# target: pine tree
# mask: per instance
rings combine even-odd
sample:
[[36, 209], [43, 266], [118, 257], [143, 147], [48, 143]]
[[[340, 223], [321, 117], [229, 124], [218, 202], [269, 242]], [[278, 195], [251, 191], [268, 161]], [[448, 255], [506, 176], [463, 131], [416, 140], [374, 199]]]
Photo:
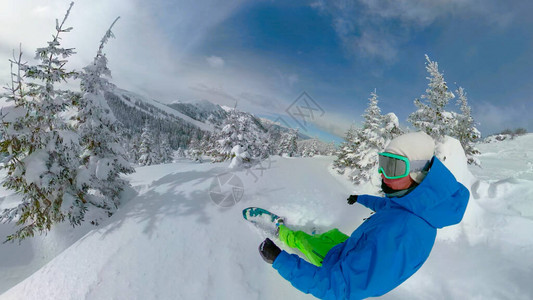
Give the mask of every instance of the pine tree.
[[[40, 62], [33, 67], [21, 62], [22, 53], [10, 62], [17, 67], [17, 72], [12, 72], [12, 82], [5, 97], [15, 105], [3, 110], [1, 151], [11, 154], [4, 168], [8, 171], [3, 183], [4, 187], [14, 191], [22, 196], [21, 203], [15, 207], [3, 210], [0, 218], [4, 222], [15, 221], [19, 227], [16, 232], [6, 238], [12, 241], [34, 236], [36, 230], [41, 233], [49, 231], [52, 225], [63, 221], [68, 215], [72, 224], [77, 226], [76, 217], [82, 213], [76, 209], [74, 204], [87, 201], [76, 185], [76, 172], [79, 165], [79, 137], [61, 114], [80, 99], [78, 94], [56, 88], [58, 83], [70, 79], [78, 74], [74, 71], [68, 71], [64, 68], [68, 58], [75, 53], [73, 49], [61, 47], [59, 36], [72, 30], [64, 26], [73, 4], [72, 2], [61, 23], [56, 19], [56, 32], [47, 47], [36, 49], [36, 57]], [[23, 78], [27, 78], [29, 82], [24, 82]]]
[[365, 120], [361, 131], [359, 131], [358, 144], [354, 159], [354, 167], [359, 171], [352, 178], [356, 184], [365, 181], [369, 181], [376, 168], [378, 161], [378, 157], [377, 153], [383, 149], [385, 144], [385, 140], [383, 136], [383, 117], [378, 106], [378, 96], [374, 90], [369, 99], [369, 103], [364, 115], [363, 116]]
[[324, 154], [330, 156], [334, 156], [337, 151], [337, 149], [334, 143], [335, 142], [330, 142], [327, 146]]
[[359, 130], [352, 125], [345, 134], [344, 141], [339, 147], [338, 151], [336, 153], [337, 157], [333, 163], [334, 168], [336, 168], [339, 174], [344, 174], [346, 169], [355, 167], [355, 156], [360, 143], [359, 140]]
[[309, 144], [307, 142], [301, 141], [299, 144], [299, 155], [302, 157], [307, 157], [309, 156], [308, 153]]
[[232, 150], [235, 146], [239, 145], [242, 147], [241, 151], [246, 152], [251, 159], [260, 159], [268, 157], [268, 146], [264, 145], [266, 139], [264, 130], [258, 126], [257, 122], [253, 120], [251, 116], [247, 114], [239, 112], [234, 108], [230, 113], [217, 137], [218, 144], [214, 152], [217, 156], [214, 161], [224, 161], [233, 157]]
[[296, 155], [298, 152], [298, 147], [297, 143], [299, 131], [298, 129], [292, 129], [289, 131], [288, 140], [288, 145], [287, 152], [291, 157]]
[[345, 174], [346, 169], [353, 170], [350, 174], [350, 179], [356, 183], [360, 183], [365, 181], [369, 181], [377, 172], [376, 168], [378, 161], [377, 153], [382, 151], [387, 142], [399, 135], [403, 134], [403, 130], [400, 128], [398, 119], [394, 113], [390, 113], [385, 115], [381, 115], [381, 111], [378, 105], [378, 96], [375, 90], [370, 95], [368, 106], [363, 116], [365, 120], [361, 129], [351, 126], [344, 137], [344, 141], [336, 152], [337, 157], [332, 166], [341, 174]]
[[301, 156], [304, 157], [313, 157], [316, 155], [320, 154], [318, 147], [318, 140], [316, 139], [311, 139], [311, 140], [303, 142], [302, 145]]
[[296, 156], [298, 152], [297, 140], [298, 138], [298, 129], [289, 129], [289, 131], [282, 134], [281, 137], [278, 148], [277, 154], [280, 155], [287, 155], [290, 157]]
[[160, 162], [159, 155], [155, 142], [152, 131], [149, 124], [145, 123], [141, 137], [141, 142], [139, 152], [140, 156], [139, 160], [139, 164], [143, 166], [147, 166], [159, 163]]
[[[80, 84], [81, 90], [84, 93], [79, 102], [79, 111], [77, 116], [78, 124], [78, 129], [83, 147], [82, 164], [79, 171], [79, 180], [78, 185], [86, 196], [85, 202], [75, 202], [73, 208], [81, 212], [87, 210], [87, 204], [102, 209], [109, 216], [115, 212], [120, 203], [119, 195], [129, 183], [120, 178], [121, 174], [129, 174], [134, 172], [127, 159], [126, 154], [121, 145], [121, 140], [118, 135], [118, 123], [103, 94], [114, 86], [103, 76], [111, 77], [111, 73], [107, 66], [107, 59], [103, 51], [104, 46], [113, 35], [111, 30], [118, 17], [106, 32], [102, 39], [93, 63], [85, 67], [80, 75], [81, 80]], [[70, 216], [72, 222], [82, 222], [84, 213]], [[98, 223], [97, 216], [93, 223]]]
[[208, 156], [212, 157], [212, 160], [216, 160], [217, 157], [219, 157], [218, 148], [219, 143], [218, 145], [217, 135], [210, 132], [205, 132], [202, 137], [201, 140], [198, 140], [196, 148], [197, 149], [199, 154]]
[[179, 158], [185, 158], [186, 156], [184, 149], [181, 147], [179, 147], [176, 153], [176, 157]]
[[203, 152], [200, 148], [200, 142], [197, 137], [194, 134], [188, 146], [187, 153], [187, 157], [193, 161], [202, 162], [202, 158]]
[[469, 164], [480, 165], [480, 160], [474, 156], [481, 153], [474, 145], [476, 140], [481, 139], [481, 134], [475, 126], [474, 120], [471, 114], [471, 109], [467, 101], [466, 93], [462, 87], [459, 87], [456, 91], [458, 98], [457, 103], [460, 107], [461, 114], [457, 115], [457, 120], [456, 124], [453, 129], [454, 136], [458, 138], [464, 150]]
[[160, 138], [160, 159], [162, 163], [172, 163], [173, 161], [174, 156], [174, 152], [170, 145], [167, 135], [161, 135]]
[[140, 150], [141, 143], [141, 139], [140, 135], [134, 133], [129, 141], [129, 152], [128, 150], [129, 157], [129, 161], [136, 163], [138, 163], [139, 160], [141, 155]]
[[420, 97], [427, 103], [423, 103], [420, 99], [415, 99], [414, 103], [418, 110], [409, 115], [408, 120], [417, 129], [425, 132], [436, 140], [440, 141], [446, 135], [451, 134], [450, 129], [453, 118], [452, 114], [445, 110], [446, 105], [455, 97], [449, 90], [442, 73], [439, 72], [437, 62], [433, 61], [426, 55], [426, 69], [429, 74], [427, 78], [429, 82], [426, 94]]
[[217, 137], [218, 143], [216, 148], [216, 152], [217, 156], [216, 161], [223, 161], [231, 158], [231, 151], [233, 147], [241, 143], [243, 137], [239, 130], [239, 117], [237, 112], [235, 108], [230, 111], [227, 119], [223, 122], [222, 129]]
[[281, 128], [278, 126], [271, 126], [268, 130], [266, 135], [268, 143], [268, 148], [269, 146], [268, 153], [270, 155], [280, 155], [279, 152], [282, 141], [284, 135], [281, 131]]
[[258, 130], [255, 134], [255, 140], [253, 144], [252, 156], [258, 159], [262, 160], [267, 158], [271, 155], [273, 146], [275, 141], [271, 139], [268, 131], [264, 132], [261, 124], [261, 127], [257, 126]]

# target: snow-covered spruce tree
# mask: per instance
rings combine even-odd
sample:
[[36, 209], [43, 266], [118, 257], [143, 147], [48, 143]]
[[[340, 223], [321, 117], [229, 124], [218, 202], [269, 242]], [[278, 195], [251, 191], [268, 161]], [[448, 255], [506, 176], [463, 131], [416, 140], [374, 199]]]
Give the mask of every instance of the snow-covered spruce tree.
[[181, 147], [180, 146], [176, 152], [176, 157], [179, 158], [185, 158], [186, 156], [186, 154], [183, 148]]
[[299, 129], [290, 129], [287, 138], [288, 143], [287, 144], [286, 152], [290, 157], [295, 156], [297, 155], [298, 151], [298, 147], [297, 143], [299, 134]]
[[[268, 154], [268, 148], [263, 146], [262, 142], [265, 140], [264, 136], [265, 134], [252, 119], [250, 115], [238, 111], [234, 108], [230, 113], [217, 137], [218, 144], [215, 152], [217, 156], [214, 161], [222, 161], [233, 158], [232, 150], [235, 146], [240, 145], [242, 153], [246, 152], [250, 158], [248, 161], [244, 159], [243, 163], [250, 163], [254, 159], [259, 159], [264, 158], [264, 153]], [[245, 157], [244, 153], [242, 156]]]
[[334, 142], [330, 142], [327, 146], [325, 150], [324, 156], [325, 155], [332, 156], [336, 154], [337, 150], [336, 146], [335, 146]]
[[301, 141], [298, 146], [299, 146], [299, 156], [302, 157], [307, 157], [309, 156], [308, 153], [309, 144], [307, 142], [303, 141]]
[[[76, 186], [76, 172], [79, 165], [79, 139], [72, 127], [62, 115], [68, 108], [79, 100], [78, 94], [58, 89], [57, 84], [76, 76], [77, 72], [65, 70], [68, 57], [75, 53], [73, 49], [61, 47], [60, 36], [72, 29], [64, 27], [73, 4], [72, 2], [61, 23], [56, 19], [56, 31], [47, 46], [36, 50], [36, 57], [39, 61], [38, 65], [31, 66], [21, 63], [21, 55], [12, 61], [18, 71], [14, 73], [12, 83], [5, 96], [14, 105], [3, 110], [1, 151], [11, 154], [4, 166], [7, 171], [3, 186], [21, 195], [21, 201], [17, 206], [3, 210], [0, 217], [3, 222], [16, 221], [18, 228], [15, 233], [6, 238], [11, 241], [20, 240], [34, 235], [36, 231], [41, 233], [49, 231], [53, 224], [64, 221], [66, 215], [74, 226], [76, 221], [83, 212], [75, 208], [75, 203], [86, 202], [85, 195]], [[27, 84], [23, 78], [29, 79]]]
[[159, 152], [157, 149], [151, 127], [147, 121], [141, 135], [141, 142], [139, 152], [140, 156], [138, 161], [140, 165], [145, 166], [156, 164], [160, 162]]
[[[112, 84], [103, 76], [111, 77], [111, 73], [107, 66], [107, 59], [103, 51], [104, 46], [113, 35], [111, 30], [118, 17], [106, 32], [101, 41], [96, 55], [92, 63], [84, 68], [79, 76], [81, 80], [80, 87], [83, 94], [79, 102], [79, 111], [77, 115], [78, 125], [78, 130], [83, 148], [82, 161], [78, 176], [78, 186], [86, 196], [83, 202], [75, 202], [73, 209], [82, 212], [91, 206], [101, 209], [108, 217], [116, 211], [120, 203], [119, 195], [128, 184], [125, 180], [120, 178], [121, 174], [129, 174], [134, 172], [127, 159], [118, 134], [118, 123], [103, 94], [112, 88]], [[83, 219], [84, 213], [70, 215], [71, 223], [79, 224]], [[95, 215], [92, 221], [96, 225], [101, 216]]]
[[271, 154], [274, 140], [270, 138], [269, 132], [264, 129], [262, 125], [256, 123], [257, 127], [256, 138], [253, 144], [253, 149], [251, 153], [252, 156], [261, 160], [268, 158]]
[[216, 134], [212, 133], [208, 131], [203, 133], [202, 137], [198, 140], [197, 141], [195, 145], [192, 149], [196, 151], [198, 155], [203, 156], [201, 155], [209, 156], [213, 158], [219, 157], [218, 156], [218, 142]]
[[203, 152], [200, 148], [200, 141], [194, 134], [188, 146], [187, 153], [187, 158], [188, 158], [194, 161], [201, 162], [202, 162], [202, 158]]
[[383, 149], [385, 144], [385, 140], [383, 136], [383, 117], [380, 109], [378, 106], [378, 96], [374, 90], [369, 99], [369, 103], [364, 115], [363, 116], [365, 120], [362, 128], [359, 132], [359, 136], [358, 140], [359, 144], [354, 154], [354, 166], [357, 171], [352, 179], [355, 183], [359, 183], [370, 180], [372, 175], [374, 172], [378, 162], [378, 157], [377, 153]]
[[282, 142], [283, 133], [281, 132], [281, 128], [277, 126], [271, 126], [267, 131], [266, 135], [268, 142], [268, 154], [271, 155], [278, 155], [279, 150], [281, 142]]
[[128, 153], [129, 161], [132, 162], [137, 163], [139, 160], [141, 155], [140, 150], [141, 143], [141, 139], [139, 134], [132, 134], [128, 146]]
[[359, 140], [359, 130], [352, 125], [345, 134], [344, 141], [339, 147], [336, 153], [337, 157], [333, 163], [334, 168], [336, 168], [339, 174], [344, 174], [346, 169], [355, 167], [355, 156], [360, 143]]
[[306, 154], [308, 146], [304, 141], [300, 141], [298, 144], [298, 156], [302, 157], [306, 157]]
[[161, 134], [160, 137], [160, 148], [159, 146], [160, 154], [160, 159], [161, 163], [172, 163], [174, 158], [174, 152], [170, 145], [168, 137], [168, 135]]
[[290, 157], [296, 156], [297, 154], [298, 149], [297, 142], [298, 131], [294, 129], [289, 129], [289, 131], [282, 133], [278, 145], [278, 150], [277, 148], [276, 154], [282, 156], [282, 155], [286, 155]]
[[468, 104], [467, 100], [466, 93], [462, 87], [459, 87], [456, 91], [458, 99], [456, 104], [460, 106], [461, 114], [456, 115], [457, 121], [453, 129], [453, 134], [460, 142], [465, 152], [469, 164], [480, 165], [480, 160], [475, 156], [481, 153], [475, 146], [475, 141], [481, 138], [481, 134], [475, 126], [474, 120], [471, 114], [471, 108]]
[[319, 148], [319, 144], [318, 140], [315, 138], [309, 141], [303, 142], [302, 145], [301, 156], [304, 157], [313, 157], [320, 154]]
[[237, 112], [235, 108], [230, 111], [228, 116], [222, 125], [222, 129], [220, 131], [217, 136], [217, 140], [218, 144], [216, 146], [216, 156], [214, 160], [218, 162], [226, 160], [231, 158], [231, 152], [233, 148], [241, 142], [243, 137], [239, 130], [239, 117]]
[[448, 87], [444, 79], [443, 74], [439, 72], [437, 61], [431, 61], [427, 54], [425, 55], [426, 61], [426, 69], [429, 74], [427, 78], [429, 82], [426, 94], [421, 96], [423, 102], [419, 99], [415, 99], [414, 103], [418, 110], [409, 115], [408, 120], [417, 129], [423, 131], [438, 141], [441, 141], [444, 136], [451, 134], [450, 130], [453, 117], [451, 113], [445, 110], [446, 105], [455, 97], [453, 93], [449, 91]]

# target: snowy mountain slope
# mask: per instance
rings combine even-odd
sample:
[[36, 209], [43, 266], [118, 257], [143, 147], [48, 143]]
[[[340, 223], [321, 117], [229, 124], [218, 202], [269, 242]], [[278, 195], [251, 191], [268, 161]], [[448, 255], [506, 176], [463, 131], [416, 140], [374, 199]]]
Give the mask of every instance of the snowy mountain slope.
[[[170, 136], [176, 141], [171, 141], [174, 149], [178, 149], [178, 145], [183, 148], [187, 147], [189, 142], [193, 136], [197, 137], [198, 133], [195, 129], [212, 132], [221, 127], [227, 119], [230, 113], [234, 108], [217, 105], [206, 100], [191, 102], [176, 102], [169, 104], [163, 104], [155, 100], [124, 90], [116, 88], [113, 92], [106, 93], [106, 98], [119, 121], [124, 125], [130, 135], [134, 135], [141, 132], [142, 128], [149, 119], [151, 126]], [[246, 112], [239, 112], [249, 116], [258, 127], [265, 132], [269, 130], [275, 131], [276, 129], [280, 133], [290, 131], [284, 125], [258, 117], [253, 114]], [[299, 133], [299, 139], [311, 139], [306, 134]], [[167, 120], [166, 124], [160, 124], [160, 119]], [[175, 137], [176, 133], [179, 133], [180, 137]]]
[[[174, 102], [168, 105], [169, 107], [178, 111], [196, 120], [212, 125], [221, 126], [228, 117], [230, 112], [236, 108], [221, 106], [210, 102], [204, 99], [204, 100], [189, 102]], [[287, 132], [290, 130], [288, 123], [277, 122], [261, 117], [259, 117], [247, 112], [241, 112], [248, 115], [258, 126], [266, 131], [277, 131], [279, 134]], [[298, 131], [298, 138], [302, 140], [312, 139], [311, 137]]]
[[135, 105], [137, 101], [149, 107], [146, 109], [137, 105], [137, 109], [141, 110], [146, 111], [153, 114], [162, 113], [176, 117], [201, 129], [205, 131], [212, 131], [213, 127], [210, 125], [200, 121], [194, 119], [168, 106], [150, 98], [141, 96], [135, 93], [122, 89], [116, 88], [112, 93], [123, 99], [124, 103], [128, 105]]
[[171, 108], [176, 110], [198, 121], [210, 124], [221, 125], [228, 115], [227, 111], [218, 105], [212, 103], [207, 100], [200, 100], [202, 101], [188, 103], [182, 102], [176, 102], [166, 105]]
[[[280, 133], [288, 132], [290, 128], [287, 126], [291, 126], [285, 122], [278, 122], [270, 120], [266, 118], [259, 118], [262, 124], [263, 123], [266, 128], [271, 128], [279, 130]], [[310, 136], [303, 133], [299, 129], [298, 134], [298, 139], [303, 140], [313, 139]]]
[[[1, 299], [284, 299], [313, 299], [293, 288], [259, 257], [257, 248], [263, 237], [254, 227], [242, 220], [241, 209], [248, 206], [261, 206], [287, 217], [288, 226], [309, 231], [316, 228], [319, 232], [334, 227], [350, 234], [371, 212], [359, 205], [347, 206], [345, 198], [351, 193], [375, 191], [374, 187], [353, 185], [329, 168], [334, 158], [319, 156], [314, 158], [275, 158], [263, 164], [264, 170], [240, 171], [233, 172], [242, 182], [244, 193], [242, 200], [232, 207], [222, 209], [210, 201], [208, 193], [217, 174], [228, 172], [226, 164], [199, 164], [183, 161], [171, 164], [137, 168], [137, 173], [130, 175], [134, 189], [139, 193], [123, 206], [111, 219], [78, 240], [31, 276], [1, 295]], [[527, 200], [533, 192], [532, 170], [511, 163], [518, 153], [522, 155], [522, 166], [532, 166], [533, 134], [522, 138], [482, 149], [483, 154], [480, 158], [486, 169], [470, 169], [479, 179], [473, 176], [466, 167], [466, 159], [451, 142], [438, 150], [447, 157], [445, 163], [473, 193], [463, 221], [458, 225], [439, 231], [435, 246], [427, 262], [416, 274], [382, 299], [532, 299], [533, 291], [530, 281], [533, 276], [533, 203]], [[10, 259], [31, 262], [32, 256], [19, 256], [15, 252]], [[47, 249], [42, 246], [32, 249], [35, 256]], [[516, 174], [515, 179], [502, 179], [508, 174]], [[7, 268], [0, 264], [0, 274], [5, 274]]]

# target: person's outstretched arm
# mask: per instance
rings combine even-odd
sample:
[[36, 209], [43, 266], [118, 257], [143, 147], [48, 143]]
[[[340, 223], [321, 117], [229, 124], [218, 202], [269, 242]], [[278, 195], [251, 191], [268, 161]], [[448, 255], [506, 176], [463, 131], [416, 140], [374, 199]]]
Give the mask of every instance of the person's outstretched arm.
[[352, 204], [356, 202], [376, 212], [383, 208], [388, 206], [389, 204], [389, 200], [388, 198], [369, 195], [353, 195], [349, 198], [353, 199], [353, 196], [356, 196], [356, 201], [349, 202], [347, 203]]

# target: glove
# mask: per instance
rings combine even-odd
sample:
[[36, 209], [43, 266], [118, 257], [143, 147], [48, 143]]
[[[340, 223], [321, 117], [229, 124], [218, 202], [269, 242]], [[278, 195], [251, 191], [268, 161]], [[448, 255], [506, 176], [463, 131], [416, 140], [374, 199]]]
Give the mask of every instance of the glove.
[[348, 204], [351, 205], [352, 205], [357, 202], [358, 195], [350, 195], [348, 199], [347, 200]]
[[277, 257], [281, 252], [281, 250], [277, 245], [268, 238], [267, 238], [260, 244], [259, 248], [259, 252], [264, 261], [270, 264], [274, 264], [273, 263]]

